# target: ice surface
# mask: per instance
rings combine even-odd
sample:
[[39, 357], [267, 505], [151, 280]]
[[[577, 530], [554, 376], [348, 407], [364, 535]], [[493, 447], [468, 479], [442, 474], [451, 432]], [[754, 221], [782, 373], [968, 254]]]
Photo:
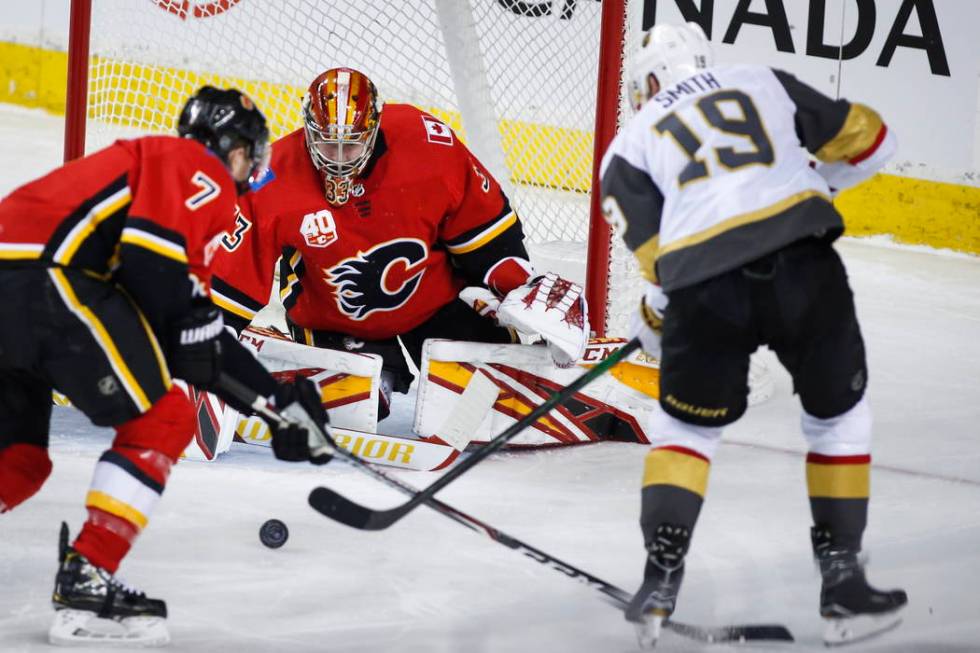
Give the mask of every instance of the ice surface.
[[[320, 468], [276, 462], [265, 448], [237, 445], [217, 463], [178, 464], [151, 523], [120, 570], [124, 578], [169, 602], [173, 651], [301, 651], [430, 653], [563, 652], [635, 652], [633, 629], [592, 591], [422, 508], [387, 531], [366, 534], [331, 522], [306, 507], [306, 494], [316, 484], [327, 484], [373, 506], [388, 507], [403, 498], [342, 464]], [[955, 653], [980, 650], [980, 343], [980, 259], [845, 239], [839, 247], [848, 265], [869, 350], [872, 403], [876, 417], [872, 505], [866, 544], [871, 554], [870, 579], [883, 587], [905, 586], [911, 598], [904, 626], [877, 641], [851, 650]], [[817, 605], [818, 580], [808, 554], [808, 515], [798, 411], [787, 377], [773, 361], [776, 395], [729, 429], [715, 461], [706, 505], [696, 533], [677, 618], [697, 623], [776, 621], [788, 624], [800, 642], [763, 650], [822, 651]], [[638, 584], [644, 559], [637, 522], [643, 446], [610, 443], [571, 449], [496, 455], [445, 490], [439, 497], [502, 530], [630, 591]], [[0, 652], [45, 651], [59, 520], [66, 519], [75, 531], [84, 519], [83, 501], [95, 460], [111, 439], [111, 431], [94, 428], [76, 411], [56, 407], [52, 432], [53, 475], [38, 496], [0, 519]], [[0, 194], [49, 169], [60, 160], [61, 120], [40, 113], [0, 106]], [[291, 534], [285, 547], [271, 551], [260, 544], [257, 529], [270, 516], [284, 520]], [[405, 433], [411, 426], [411, 402], [402, 399], [384, 430]], [[732, 647], [696, 645], [667, 634], [658, 651], [736, 650]], [[400, 473], [417, 486], [431, 483], [435, 474]]]

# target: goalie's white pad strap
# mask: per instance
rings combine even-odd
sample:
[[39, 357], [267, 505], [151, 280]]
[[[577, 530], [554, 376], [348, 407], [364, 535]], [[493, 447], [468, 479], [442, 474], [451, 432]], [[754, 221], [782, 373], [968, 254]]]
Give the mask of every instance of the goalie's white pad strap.
[[[469, 445], [483, 420], [496, 403], [499, 392], [498, 386], [484, 373], [474, 373], [463, 391], [454, 401], [452, 408], [443, 424], [432, 435], [435, 442], [441, 441], [462, 452]], [[416, 405], [422, 405], [420, 400]]]

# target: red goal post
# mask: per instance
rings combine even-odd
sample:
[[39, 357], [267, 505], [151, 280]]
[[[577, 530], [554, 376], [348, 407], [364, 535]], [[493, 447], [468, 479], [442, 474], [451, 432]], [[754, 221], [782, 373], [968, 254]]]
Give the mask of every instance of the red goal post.
[[327, 67], [345, 65], [360, 69], [373, 79], [384, 99], [416, 104], [451, 125], [502, 183], [522, 219], [535, 265], [585, 283], [595, 332], [622, 334], [640, 286], [631, 258], [613, 238], [598, 208], [598, 161], [616, 131], [625, 106], [621, 87], [624, 53], [634, 34], [643, 0], [416, 0], [410, 2], [323, 0], [71, 0], [68, 91], [64, 152], [66, 161], [103, 146], [115, 138], [150, 132], [171, 133], [181, 102], [201, 84], [233, 85], [251, 94], [269, 118], [274, 138], [300, 126], [299, 98], [311, 78]]

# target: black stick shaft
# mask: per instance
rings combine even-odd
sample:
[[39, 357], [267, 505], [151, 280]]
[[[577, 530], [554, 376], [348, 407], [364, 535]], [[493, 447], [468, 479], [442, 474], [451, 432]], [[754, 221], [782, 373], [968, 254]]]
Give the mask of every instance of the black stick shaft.
[[[607, 596], [620, 608], [624, 608], [631, 598], [631, 594], [593, 575], [513, 537], [435, 498], [430, 498], [425, 501], [426, 505], [456, 522], [490, 539], [522, 554], [569, 577], [579, 581]], [[309, 504], [316, 510], [322, 512], [323, 506], [319, 499], [328, 495], [320, 493], [324, 488], [316, 488], [309, 495]]]
[[[418, 499], [447, 517], [476, 532], [481, 534], [597, 591], [619, 609], [624, 609], [632, 596], [624, 590], [587, 572], [562, 561], [430, 496]], [[716, 628], [703, 628], [668, 620], [664, 626], [687, 637], [706, 642], [761, 640], [793, 641], [793, 637], [783, 625], [739, 625]], [[265, 399], [232, 377], [222, 373], [220, 382], [224, 389], [252, 407], [255, 412], [265, 418], [280, 423], [289, 421], [272, 408]], [[337, 447], [336, 452], [345, 457], [357, 467], [392, 487], [417, 499], [424, 494], [411, 486], [385, 474], [344, 449]], [[309, 504], [318, 511], [330, 517], [332, 492], [319, 486], [309, 494]], [[565, 390], [576, 384], [579, 389], [587, 383], [582, 376]], [[640, 345], [634, 339], [623, 348], [633, 345], [630, 351]], [[620, 349], [617, 360], [625, 355]], [[333, 442], [328, 434], [324, 434], [328, 441]], [[497, 438], [502, 438], [509, 430]]]
[[[430, 498], [424, 501], [427, 506], [458, 523], [551, 569], [600, 593], [605, 600], [621, 611], [626, 608], [632, 597], [630, 593], [592, 574], [563, 561], [449, 505], [435, 498]], [[707, 643], [750, 641], [793, 641], [793, 635], [782, 624], [751, 624], [714, 627], [703, 627], [669, 620], [663, 625], [668, 629], [688, 638]], [[332, 493], [324, 488], [315, 488], [309, 496], [309, 504], [317, 511], [330, 516]]]

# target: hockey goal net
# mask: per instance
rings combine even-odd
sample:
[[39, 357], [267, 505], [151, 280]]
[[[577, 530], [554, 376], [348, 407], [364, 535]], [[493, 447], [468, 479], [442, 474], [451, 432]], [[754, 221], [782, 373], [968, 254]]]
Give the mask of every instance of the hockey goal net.
[[620, 75], [641, 0], [322, 0], [73, 0], [66, 158], [103, 147], [116, 138], [150, 132], [172, 132], [182, 102], [201, 85], [235, 86], [251, 94], [270, 121], [274, 139], [301, 126], [300, 100], [311, 79], [328, 67], [351, 66], [368, 74], [384, 100], [413, 103], [450, 124], [504, 186], [523, 221], [533, 260], [539, 270], [549, 269], [586, 284], [597, 333], [623, 334], [641, 285], [628, 254], [610, 235], [593, 201], [595, 142], [608, 143], [622, 115]]

